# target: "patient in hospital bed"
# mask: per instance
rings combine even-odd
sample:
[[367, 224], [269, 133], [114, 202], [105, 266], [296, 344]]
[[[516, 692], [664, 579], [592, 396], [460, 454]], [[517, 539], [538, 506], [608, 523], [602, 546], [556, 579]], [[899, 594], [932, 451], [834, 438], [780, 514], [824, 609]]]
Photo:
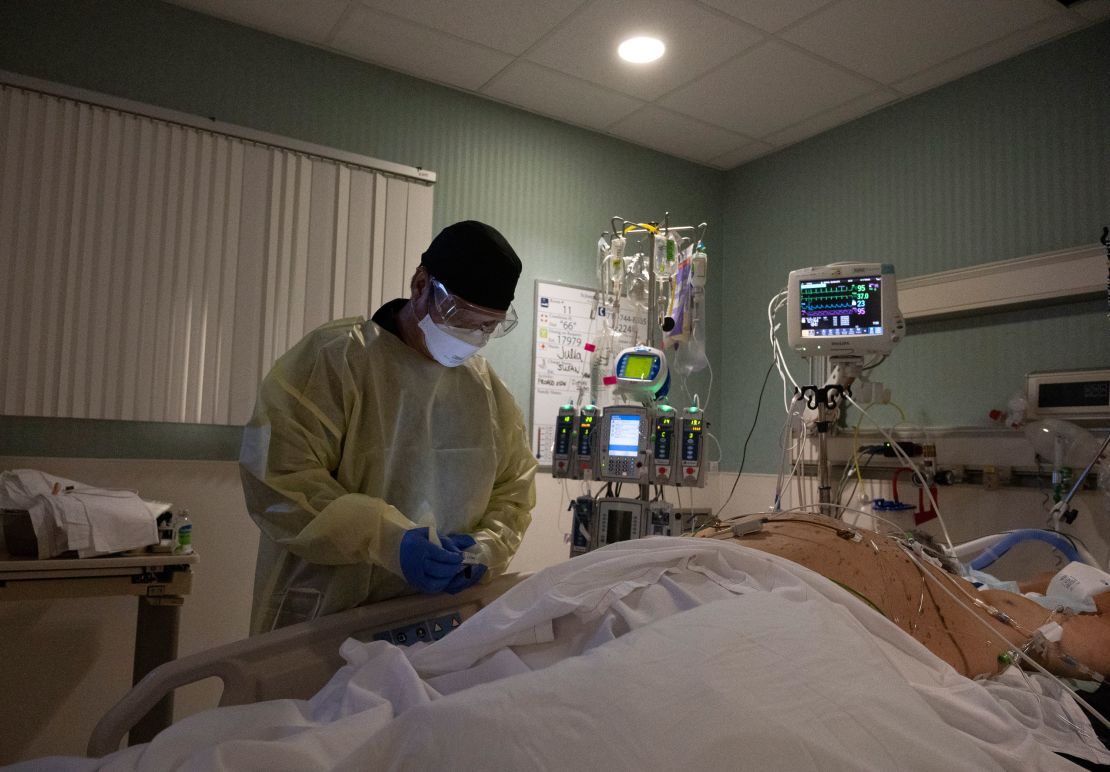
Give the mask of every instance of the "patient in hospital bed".
[[[887, 537], [810, 515], [784, 515], [741, 540], [726, 528], [708, 530], [709, 538], [651, 538], [618, 543], [541, 571], [507, 591], [449, 635], [434, 643], [408, 647], [349, 639], [340, 650], [347, 663], [311, 700], [276, 700], [207, 711], [181, 720], [147, 744], [128, 748], [103, 759], [62, 759], [54, 769], [407, 769], [822, 770], [1075, 769], [1064, 755], [1106, 765], [1110, 758], [1082, 711], [1055, 680], [1006, 667], [997, 656], [1025, 643], [1024, 634], [1043, 626], [1051, 611], [1012, 594], [981, 593], [984, 604], [1014, 620], [1006, 625], [969, 599], [976, 592]], [[1106, 598], [1095, 615], [1051, 615], [1063, 628], [1060, 648], [1090, 668], [1106, 671]], [[1061, 672], [1068, 671], [1050, 645], [1036, 655]]]
[[[736, 541], [747, 547], [784, 557], [824, 576], [856, 595], [961, 673], [969, 677], [986, 676], [1001, 672], [1013, 658], [1014, 648], [1031, 648], [1042, 665], [1057, 675], [1083, 677], [1076, 664], [1104, 676], [1110, 674], [1110, 592], [1095, 596], [1096, 613], [1076, 614], [1069, 609], [1051, 610], [1021, 595], [1001, 590], [976, 590], [971, 583], [946, 572], [930, 554], [938, 551], [927, 547], [916, 553], [896, 540], [819, 515], [806, 515], [759, 517], [761, 528], [742, 537], [733, 536], [730, 523], [702, 531], [699, 535]], [[1030, 647], [1037, 630], [1055, 621], [1061, 639]], [[1023, 584], [1022, 590], [1044, 593], [1049, 579], [1043, 576]]]

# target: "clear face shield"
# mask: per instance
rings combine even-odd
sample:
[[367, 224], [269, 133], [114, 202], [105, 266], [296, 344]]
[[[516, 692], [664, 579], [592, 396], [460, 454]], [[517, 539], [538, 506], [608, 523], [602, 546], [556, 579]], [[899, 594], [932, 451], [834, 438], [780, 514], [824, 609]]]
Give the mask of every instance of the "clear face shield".
[[429, 275], [429, 318], [442, 330], [458, 340], [478, 346], [483, 346], [491, 339], [503, 336], [509, 332], [516, 326], [518, 318], [515, 308], [511, 305], [504, 311], [479, 306], [449, 292], [440, 281]]

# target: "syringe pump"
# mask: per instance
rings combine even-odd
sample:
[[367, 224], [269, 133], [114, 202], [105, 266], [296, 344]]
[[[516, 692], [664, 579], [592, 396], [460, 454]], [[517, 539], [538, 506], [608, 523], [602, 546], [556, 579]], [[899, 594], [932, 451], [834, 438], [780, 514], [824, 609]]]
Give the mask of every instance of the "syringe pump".
[[573, 445], [574, 435], [575, 409], [573, 405], [567, 404], [559, 408], [556, 420], [552, 453], [552, 477], [557, 478], [566, 478], [571, 476], [571, 461], [574, 449]]
[[700, 408], [692, 406], [683, 410], [680, 420], [679, 453], [674, 484], [691, 487], [705, 487], [704, 467], [704, 445], [703, 441], [705, 428], [704, 413]]
[[654, 419], [654, 430], [652, 440], [652, 454], [650, 470], [650, 479], [653, 484], [662, 485], [670, 485], [674, 480], [677, 442], [676, 437], [679, 426], [679, 419], [677, 411], [669, 405], [659, 405], [656, 409]]

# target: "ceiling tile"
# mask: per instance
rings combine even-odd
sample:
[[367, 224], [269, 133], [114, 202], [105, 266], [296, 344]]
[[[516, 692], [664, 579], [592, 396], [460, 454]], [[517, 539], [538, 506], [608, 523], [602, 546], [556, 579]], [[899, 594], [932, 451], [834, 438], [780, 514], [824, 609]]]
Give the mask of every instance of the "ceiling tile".
[[[543, 0], [166, 0], [183, 7], [469, 91], [555, 119], [607, 133], [718, 168], [726, 168], [842, 124], [904, 96], [919, 93], [1110, 17], [1110, 0], [1081, 0], [1066, 9], [1055, 0]], [[654, 65], [634, 66], [617, 59], [616, 44], [636, 32], [656, 34], [667, 42], [668, 54]]]
[[[758, 42], [763, 37], [760, 33], [717, 12], [684, 0], [593, 0], [580, 12], [575, 14], [527, 54], [527, 59], [551, 68], [642, 99], [651, 99], [688, 81]], [[668, 51], [661, 60], [645, 65], [633, 65], [619, 59], [615, 51], [622, 40], [637, 34], [655, 35], [664, 41]]]
[[919, 93], [1017, 55], [1042, 43], [1072, 31], [1081, 23], [1069, 14], [1051, 17], [1037, 24], [1012, 34], [1000, 40], [956, 57], [892, 85], [903, 94]]
[[759, 138], [847, 102], [875, 89], [874, 84], [777, 42], [770, 42], [747, 53], [660, 100], [659, 104], [677, 111], [750, 136]]
[[710, 165], [720, 169], [729, 170], [749, 161], [767, 154], [775, 150], [774, 146], [765, 142], [753, 141], [715, 158], [710, 161]]
[[742, 145], [750, 143], [751, 139], [654, 106], [650, 105], [613, 124], [608, 130], [612, 135], [673, 155], [704, 163]]
[[893, 83], [1056, 14], [1067, 13], [1061, 5], [1058, 10], [1043, 0], [848, 0], [842, 0], [783, 33], [781, 37], [883, 83]]
[[574, 124], [602, 131], [609, 125], [643, 106], [643, 102], [523, 60], [519, 60], [497, 75], [480, 93], [516, 105], [525, 109]]
[[512, 61], [512, 57], [394, 17], [364, 8], [355, 8], [330, 41], [332, 47], [349, 55], [434, 81], [472, 90], [477, 89]]
[[828, 4], [833, 0], [705, 0], [706, 3], [734, 17], [768, 32], [775, 32]]
[[285, 0], [281, 3], [270, 0], [169, 0], [174, 4], [288, 38], [315, 43], [323, 42], [348, 5], [347, 0]]
[[464, 7], [456, 0], [361, 0], [362, 4], [395, 14], [424, 25], [502, 51], [518, 55], [522, 53], [557, 25], [586, 0], [546, 0], [539, 2], [516, 0], [467, 0]]
[[875, 91], [836, 107], [803, 120], [787, 128], [763, 137], [766, 141], [778, 146], [784, 146], [795, 143], [860, 117], [896, 99], [895, 95], [884, 89]]

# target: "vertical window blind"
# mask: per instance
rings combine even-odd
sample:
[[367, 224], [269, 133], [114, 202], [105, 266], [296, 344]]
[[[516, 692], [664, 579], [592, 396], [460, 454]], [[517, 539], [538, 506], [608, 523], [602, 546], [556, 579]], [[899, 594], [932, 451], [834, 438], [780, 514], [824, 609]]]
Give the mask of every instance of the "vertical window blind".
[[384, 301], [408, 294], [408, 281], [431, 237], [433, 174], [357, 157], [275, 138], [244, 130], [236, 134], [205, 128], [199, 119], [182, 122], [134, 110], [0, 82], [0, 413], [11, 415], [237, 424], [248, 420], [260, 379], [279, 356], [314, 327], [330, 319], [371, 313]]

